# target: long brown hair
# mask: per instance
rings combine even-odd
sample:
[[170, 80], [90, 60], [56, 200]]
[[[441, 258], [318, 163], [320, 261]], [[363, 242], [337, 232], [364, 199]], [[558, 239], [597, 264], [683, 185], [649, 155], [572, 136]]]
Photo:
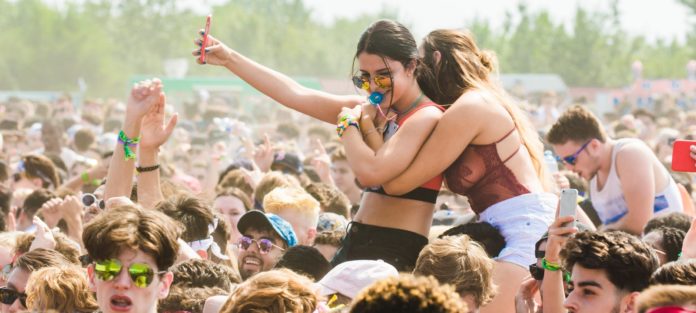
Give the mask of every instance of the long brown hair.
[[[537, 174], [541, 179], [546, 191], [551, 189], [551, 182], [546, 175], [542, 160], [543, 145], [538, 134], [535, 130], [529, 119], [494, 78], [498, 74], [497, 59], [493, 52], [479, 49], [472, 35], [465, 31], [440, 29], [433, 31], [423, 39], [422, 48], [424, 53], [423, 64], [431, 71], [419, 71], [418, 82], [425, 95], [435, 102], [442, 105], [452, 104], [462, 95], [469, 90], [476, 89], [488, 92], [498, 100], [510, 115], [525, 147], [528, 151]], [[437, 50], [441, 56], [438, 63], [435, 59], [434, 54]]]

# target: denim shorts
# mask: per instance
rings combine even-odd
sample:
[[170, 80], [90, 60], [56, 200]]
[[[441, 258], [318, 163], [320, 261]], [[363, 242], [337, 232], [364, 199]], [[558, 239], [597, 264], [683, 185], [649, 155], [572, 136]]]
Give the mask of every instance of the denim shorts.
[[420, 252], [428, 242], [427, 238], [419, 234], [404, 230], [371, 225], [355, 222], [351, 222], [347, 228], [346, 236], [343, 240], [341, 247], [332, 261], [332, 267], [346, 261], [357, 260], [381, 260], [392, 265], [400, 272], [411, 272], [415, 266], [416, 261]]

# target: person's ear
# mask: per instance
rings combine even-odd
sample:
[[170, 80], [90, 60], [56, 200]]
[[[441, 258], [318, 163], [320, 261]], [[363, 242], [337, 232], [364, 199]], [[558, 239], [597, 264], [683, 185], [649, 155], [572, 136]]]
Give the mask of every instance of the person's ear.
[[316, 228], [309, 228], [307, 232], [307, 239], [310, 244], [314, 242], [315, 238], [316, 238], [317, 232]]
[[163, 299], [167, 297], [169, 293], [171, 284], [172, 284], [173, 280], [173, 273], [171, 272], [166, 272], [162, 277], [160, 283], [160, 287], [158, 291], [158, 297], [159, 299]]
[[622, 298], [621, 303], [621, 312], [627, 313], [631, 313], [634, 312], [636, 298], [641, 294], [638, 292], [631, 292]]
[[87, 266], [87, 272], [90, 290], [90, 291], [95, 292], [96, 292], [96, 286], [94, 281], [95, 277], [94, 272], [94, 264], [91, 264]]
[[438, 66], [441, 60], [441, 52], [436, 50], [437, 51], [433, 51], [432, 55], [433, 57], [434, 63], [437, 67]]

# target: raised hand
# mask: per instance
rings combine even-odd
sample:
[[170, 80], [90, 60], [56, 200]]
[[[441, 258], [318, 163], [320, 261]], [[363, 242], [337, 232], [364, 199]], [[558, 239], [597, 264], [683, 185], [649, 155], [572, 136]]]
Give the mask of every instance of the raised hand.
[[126, 112], [126, 118], [135, 121], [140, 121], [151, 109], [155, 105], [159, 102], [162, 91], [162, 85], [160, 79], [154, 78], [156, 79], [142, 81], [134, 85], [131, 91], [128, 101]]
[[43, 204], [39, 211], [45, 222], [50, 227], [55, 227], [63, 216], [63, 213], [60, 207], [63, 201], [59, 198], [54, 198], [49, 200]]
[[337, 119], [339, 120], [344, 116], [348, 115], [353, 117], [357, 120], [360, 119], [362, 112], [362, 106], [359, 105], [352, 108], [348, 107], [343, 107], [340, 113], [338, 114]]
[[[230, 54], [232, 50], [224, 44], [212, 36], [208, 34], [208, 39], [205, 58], [205, 63], [202, 63], [197, 57], [196, 62], [199, 64], [203, 64], [220, 65], [225, 66], [230, 60]], [[203, 28], [199, 32], [200, 38], [194, 40], [194, 43], [197, 47], [197, 49], [193, 50], [192, 55], [198, 57], [200, 54], [200, 50], [204, 33]]]
[[324, 147], [319, 139], [315, 139], [312, 141], [313, 151], [313, 157], [311, 163], [321, 180], [323, 182], [330, 185], [334, 185], [334, 183], [330, 173], [331, 160]]
[[50, 229], [42, 220], [35, 216], [32, 223], [36, 226], [35, 239], [33, 240], [29, 250], [30, 251], [40, 248], [51, 250], [55, 248], [56, 242], [54, 237]]
[[515, 298], [516, 313], [534, 313], [538, 312], [540, 306], [534, 299], [535, 295], [539, 290], [539, 284], [533, 277], [527, 277], [522, 283]]
[[140, 149], [151, 149], [155, 150], [165, 143], [171, 135], [178, 120], [178, 115], [174, 114], [165, 126], [165, 116], [166, 96], [162, 93], [160, 93], [157, 101], [144, 116], [141, 123], [141, 134]]
[[264, 134], [264, 143], [260, 145], [254, 150], [254, 154], [253, 159], [258, 168], [263, 172], [269, 171], [273, 162], [274, 158], [274, 151], [271, 143], [268, 134]]

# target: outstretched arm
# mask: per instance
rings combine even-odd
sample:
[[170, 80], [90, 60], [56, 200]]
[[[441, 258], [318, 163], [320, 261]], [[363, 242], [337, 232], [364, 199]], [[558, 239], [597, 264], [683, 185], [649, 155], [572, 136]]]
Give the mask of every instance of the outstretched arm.
[[[335, 95], [305, 87], [301, 85], [286, 75], [264, 66], [244, 56], [213, 37], [209, 35], [206, 56], [206, 64], [218, 65], [223, 66], [261, 92], [285, 106], [334, 125], [336, 116], [343, 107], [353, 107], [365, 99], [359, 96], [345, 96]], [[200, 53], [199, 47], [191, 53], [197, 57]], [[200, 47], [202, 43], [201, 39], [196, 39], [195, 44]]]
[[[159, 79], [141, 81], [133, 87], [130, 94], [127, 106], [125, 119], [122, 128], [123, 132], [127, 138], [134, 139], [140, 136], [141, 123], [145, 115], [159, 100], [162, 93], [162, 85]], [[124, 143], [120, 140], [116, 145], [107, 176], [107, 181], [104, 193], [104, 201], [114, 197], [122, 196], [127, 197], [130, 195], [132, 187], [132, 181], [135, 165], [135, 158], [126, 158]], [[134, 156], [136, 145], [132, 145], [128, 147]]]

